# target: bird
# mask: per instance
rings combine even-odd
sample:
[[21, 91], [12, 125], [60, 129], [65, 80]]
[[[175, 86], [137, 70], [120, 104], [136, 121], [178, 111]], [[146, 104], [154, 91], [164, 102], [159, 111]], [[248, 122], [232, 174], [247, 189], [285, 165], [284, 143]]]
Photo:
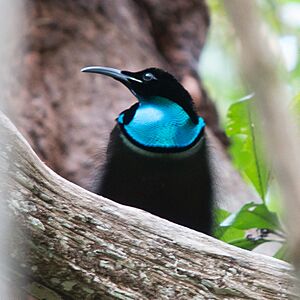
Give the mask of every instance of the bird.
[[89, 66], [80, 70], [83, 72], [101, 74], [112, 78], [118, 81], [128, 88], [138, 101], [127, 109], [120, 113], [111, 132], [107, 148], [106, 157], [101, 171], [101, 175], [94, 189], [95, 193], [122, 204], [138, 208], [183, 226], [211, 235], [213, 223], [213, 198], [212, 177], [209, 159], [209, 148], [205, 131], [206, 125], [204, 119], [197, 114], [192, 97], [173, 75], [164, 70], [152, 67], [136, 72], [125, 71], [109, 67]]

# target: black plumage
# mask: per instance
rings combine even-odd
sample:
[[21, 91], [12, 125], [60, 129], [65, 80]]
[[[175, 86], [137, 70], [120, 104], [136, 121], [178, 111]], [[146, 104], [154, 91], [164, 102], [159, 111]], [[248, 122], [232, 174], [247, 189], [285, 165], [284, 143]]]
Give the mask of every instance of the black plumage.
[[[207, 143], [203, 127], [197, 136], [187, 145], [182, 146], [178, 145], [162, 146], [143, 144], [139, 142], [126, 131], [126, 125], [132, 122], [140, 105], [137, 103], [123, 113], [122, 120], [118, 119], [116, 125], [111, 133], [107, 151], [106, 161], [101, 172], [101, 176], [95, 188], [96, 193], [123, 204], [143, 209], [161, 217], [182, 225], [205, 233], [210, 234], [212, 225], [212, 182], [208, 154]], [[88, 67], [82, 71], [98, 73], [110, 76], [120, 81], [128, 87], [138, 99], [142, 98], [147, 104], [147, 99], [153, 99], [158, 102], [155, 97], [162, 97], [172, 101], [181, 107], [188, 118], [189, 125], [198, 126], [199, 120], [194, 108], [192, 99], [188, 93], [174, 77], [168, 73], [159, 69], [150, 68], [137, 73], [98, 67]], [[167, 108], [163, 108], [165, 114], [168, 114]]]

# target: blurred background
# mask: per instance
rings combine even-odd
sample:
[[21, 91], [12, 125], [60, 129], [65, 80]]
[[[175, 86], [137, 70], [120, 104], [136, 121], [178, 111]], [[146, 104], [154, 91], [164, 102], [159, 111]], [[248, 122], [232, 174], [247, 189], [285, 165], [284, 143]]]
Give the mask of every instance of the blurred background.
[[[209, 6], [211, 19], [211, 25], [208, 36], [207, 42], [200, 60], [199, 67], [204, 84], [210, 95], [215, 101], [223, 126], [225, 121], [227, 112], [230, 105], [238, 100], [247, 96], [251, 93], [244, 84], [238, 67], [239, 47], [232, 25], [229, 21], [223, 6], [222, 1], [211, 0], [207, 2]], [[293, 98], [298, 95], [300, 91], [300, 83], [299, 79], [300, 71], [299, 49], [300, 27], [300, 1], [296, 0], [262, 0], [256, 2], [259, 4], [261, 17], [266, 24], [274, 39], [274, 47], [282, 53], [284, 64], [288, 72], [288, 78], [285, 78]]]
[[[207, 1], [210, 10], [211, 22], [208, 38], [199, 62], [199, 71], [204, 85], [209, 95], [214, 101], [219, 115], [221, 128], [225, 130], [226, 134], [230, 141], [230, 145], [227, 149], [233, 164], [253, 192], [260, 199], [250, 196], [247, 201], [245, 195], [240, 195], [234, 202], [240, 202], [240, 207], [233, 213], [228, 212], [236, 209], [231, 204], [224, 210], [218, 211], [220, 220], [217, 237], [231, 244], [247, 249], [269, 254], [281, 259], [289, 260], [287, 252], [286, 239], [286, 229], [283, 221], [284, 217], [278, 185], [269, 164], [269, 156], [264, 154], [265, 140], [261, 133], [261, 124], [257, 119], [255, 106], [254, 108], [255, 93], [245, 84], [246, 80], [240, 70], [244, 69], [239, 65], [241, 54], [241, 46], [224, 8], [222, 1]], [[266, 28], [267, 36], [271, 42], [271, 49], [280, 60], [273, 63], [277, 65], [282, 84], [288, 89], [289, 97], [280, 100], [286, 104], [299, 121], [300, 81], [299, 83], [300, 68], [299, 59], [300, 1], [294, 0], [270, 0], [266, 1], [257, 1], [260, 17]], [[267, 229], [267, 235], [261, 234], [261, 229]], [[277, 157], [283, 160], [287, 157]], [[269, 121], [262, 119], [262, 123]], [[219, 199], [222, 199], [222, 191]]]

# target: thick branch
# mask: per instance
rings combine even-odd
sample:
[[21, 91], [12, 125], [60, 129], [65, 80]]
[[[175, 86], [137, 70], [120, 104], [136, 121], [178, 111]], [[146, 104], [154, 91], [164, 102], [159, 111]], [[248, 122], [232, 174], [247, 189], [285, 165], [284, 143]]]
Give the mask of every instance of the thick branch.
[[[293, 291], [296, 284], [290, 265], [275, 259], [236, 248], [202, 234], [167, 221], [137, 209], [123, 206], [93, 194], [61, 178], [42, 163], [22, 137], [5, 117], [0, 115], [0, 134], [4, 134], [11, 139], [3, 148], [0, 154], [1, 159], [0, 168], [9, 175], [5, 186], [8, 196], [9, 211], [20, 227], [13, 239], [11, 255], [16, 265], [20, 265], [24, 273], [30, 271], [34, 280], [39, 282], [65, 296], [69, 296], [74, 299], [225, 299], [276, 299], [297, 298]], [[28, 247], [25, 261], [20, 250], [21, 245]], [[13, 162], [7, 159], [11, 154], [15, 155]]]

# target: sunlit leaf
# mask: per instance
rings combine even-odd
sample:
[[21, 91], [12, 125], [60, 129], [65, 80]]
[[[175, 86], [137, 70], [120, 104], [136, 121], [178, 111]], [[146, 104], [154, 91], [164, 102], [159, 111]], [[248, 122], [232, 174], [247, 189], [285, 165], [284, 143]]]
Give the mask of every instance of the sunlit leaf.
[[213, 236], [227, 243], [233, 240], [239, 239], [243, 238], [246, 234], [244, 230], [240, 230], [233, 227], [223, 227], [219, 225], [231, 214], [231, 213], [223, 209], [216, 209], [214, 214], [215, 220], [215, 224], [213, 232]]
[[236, 166], [242, 173], [253, 185], [263, 200], [265, 199], [268, 184], [269, 172], [264, 161], [263, 157], [260, 133], [256, 124], [255, 119], [251, 110], [251, 100], [245, 100], [232, 104], [229, 109], [227, 116], [226, 131], [227, 135], [231, 138], [232, 144], [230, 151]]
[[265, 205], [267, 206], [267, 207], [269, 211], [276, 213], [280, 216], [282, 213], [282, 206], [281, 199], [278, 186], [274, 180], [273, 179], [270, 185], [266, 197]]
[[253, 240], [246, 238], [242, 238], [244, 239], [240, 239], [234, 240], [228, 243], [230, 244], [243, 249], [252, 250], [258, 246], [264, 243], [268, 242], [270, 241], [263, 239]]
[[227, 243], [230, 243], [231, 241], [244, 238], [246, 236], [246, 232], [243, 230], [237, 229], [233, 227], [218, 227], [220, 228], [220, 232], [223, 233], [218, 237], [217, 238]]
[[263, 229], [276, 230], [279, 226], [279, 222], [276, 214], [269, 211], [264, 204], [246, 203], [237, 213], [233, 213], [220, 223], [220, 227], [233, 227], [237, 229], [245, 230], [255, 228], [259, 229]]
[[274, 257], [278, 259], [284, 260], [288, 262], [290, 262], [290, 258], [288, 254], [288, 247], [286, 243], [284, 243], [275, 254]]

